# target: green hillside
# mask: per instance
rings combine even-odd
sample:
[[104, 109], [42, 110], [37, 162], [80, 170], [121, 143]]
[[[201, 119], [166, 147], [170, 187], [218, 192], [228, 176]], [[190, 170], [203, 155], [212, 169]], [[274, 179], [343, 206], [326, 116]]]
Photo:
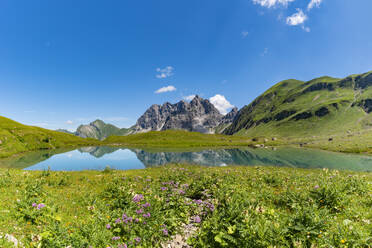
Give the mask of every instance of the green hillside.
[[42, 149], [53, 149], [63, 147], [69, 147], [81, 145], [95, 144], [97, 141], [90, 139], [83, 139], [70, 134], [55, 131], [47, 130], [42, 128], [24, 125], [4, 117], [0, 117], [0, 157], [6, 157], [18, 153], [35, 150]]
[[[372, 72], [358, 75], [352, 75], [343, 79], [324, 77], [319, 78], [306, 82], [291, 79], [280, 82], [265, 92], [251, 103], [240, 110], [234, 122], [225, 130], [225, 134], [231, 134], [255, 137], [282, 137], [288, 139], [299, 140], [308, 139], [314, 141], [336, 140], [355, 143], [370, 135], [372, 124], [372, 76]], [[365, 147], [372, 146], [366, 138], [366, 142]]]
[[103, 140], [108, 137], [114, 135], [120, 136], [124, 135], [128, 135], [131, 131], [131, 129], [123, 128], [119, 128], [111, 124], [106, 123], [101, 120], [97, 120], [87, 125], [80, 125], [75, 133], [76, 135], [85, 138], [92, 138], [96, 139]]

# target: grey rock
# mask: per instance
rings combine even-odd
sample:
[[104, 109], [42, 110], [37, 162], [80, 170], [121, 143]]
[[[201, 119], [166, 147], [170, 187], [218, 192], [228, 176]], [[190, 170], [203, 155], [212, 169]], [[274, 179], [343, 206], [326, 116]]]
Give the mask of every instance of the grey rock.
[[235, 107], [230, 113], [225, 116], [222, 115], [209, 100], [196, 96], [190, 103], [185, 101], [181, 101], [175, 104], [172, 104], [168, 102], [162, 105], [152, 105], [138, 120], [135, 126], [133, 127], [134, 133], [138, 133], [152, 131], [177, 130], [182, 130], [206, 133], [215, 133], [215, 128], [224, 123], [231, 123], [235, 117], [237, 112]]

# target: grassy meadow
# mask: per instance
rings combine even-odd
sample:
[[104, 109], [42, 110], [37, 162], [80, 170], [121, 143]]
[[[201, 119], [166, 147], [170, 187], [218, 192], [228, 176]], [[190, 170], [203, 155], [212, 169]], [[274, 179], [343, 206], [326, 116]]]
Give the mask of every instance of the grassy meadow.
[[24, 125], [4, 117], [0, 117], [0, 158], [8, 157], [20, 153], [38, 150], [72, 147], [84, 146], [98, 144], [99, 142], [93, 139], [83, 139], [73, 135], [64, 133], [31, 126]]
[[13, 247], [5, 236], [14, 238], [24, 247], [164, 247], [168, 244], [180, 243], [198, 247], [372, 247], [372, 174], [365, 173], [330, 170], [310, 170], [270, 167], [227, 167], [213, 168], [184, 165], [171, 165], [163, 167], [142, 170], [122, 171], [107, 170], [103, 171], [66, 172], [7, 170], [0, 170], [0, 237], [0, 247]]

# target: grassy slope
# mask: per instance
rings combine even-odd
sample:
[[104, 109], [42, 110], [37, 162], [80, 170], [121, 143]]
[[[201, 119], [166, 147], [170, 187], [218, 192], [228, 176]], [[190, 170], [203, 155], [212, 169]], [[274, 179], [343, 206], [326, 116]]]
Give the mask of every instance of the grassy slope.
[[191, 132], [174, 130], [168, 130], [159, 132], [154, 131], [146, 133], [135, 134], [126, 136], [112, 136], [107, 138], [104, 142], [106, 144], [146, 147], [173, 148], [207, 147], [241, 146], [245, 146], [253, 144], [251, 139], [244, 137], [239, 137], [223, 135], [203, 134], [195, 132]]
[[62, 147], [70, 147], [82, 145], [95, 144], [98, 142], [91, 139], [84, 139], [68, 134], [60, 132], [48, 130], [42, 128], [24, 125], [21, 124], [4, 117], [0, 117], [0, 157], [7, 157], [18, 153], [35, 150], [42, 149], [54, 149]]
[[[372, 114], [367, 114], [360, 105], [365, 99], [369, 99], [372, 95], [372, 72], [359, 75], [353, 75], [344, 79], [324, 77], [305, 82], [296, 80], [287, 80], [279, 83], [271, 88], [239, 112], [239, 116], [231, 126], [226, 130], [226, 134], [234, 134], [238, 136], [263, 137], [280, 137], [285, 140], [285, 143], [308, 142], [310, 146], [343, 151], [356, 151], [369, 150], [372, 146], [372, 140], [367, 137], [372, 136], [371, 124], [372, 120]], [[310, 118], [295, 120], [296, 116], [305, 112], [312, 114]], [[318, 116], [314, 113], [323, 108], [327, 109], [329, 113], [323, 116]], [[364, 80], [368, 82], [367, 87], [363, 87], [359, 84]], [[330, 137], [334, 138], [334, 142], [327, 142]], [[291, 113], [284, 116], [285, 111]]]
[[[96, 247], [118, 247], [119, 243], [132, 243], [135, 237], [141, 237], [141, 247], [154, 247], [167, 240], [173, 235], [182, 232], [182, 223], [193, 223], [192, 216], [201, 216], [201, 223], [194, 223], [197, 228], [197, 238], [190, 241], [194, 247], [228, 247], [368, 247], [371, 243], [372, 214], [371, 209], [372, 178], [370, 173], [361, 173], [342, 171], [310, 170], [270, 167], [237, 167], [211, 168], [187, 166], [167, 166], [143, 170], [100, 172], [91, 171], [81, 172], [46, 172], [11, 170], [0, 170], [0, 234], [11, 234], [28, 247]], [[136, 213], [138, 206], [132, 199], [135, 194], [144, 194], [144, 199], [140, 203], [150, 202], [151, 207], [143, 209], [151, 214], [150, 219]], [[133, 222], [130, 229], [126, 229], [124, 224], [115, 224], [116, 219], [122, 217], [123, 213], [139, 219], [139, 223]], [[38, 211], [31, 203], [43, 203], [47, 206]], [[202, 204], [188, 203], [189, 198], [202, 200]], [[113, 236], [120, 236], [120, 241], [112, 241]], [[0, 247], [12, 247], [2, 243], [0, 238]], [[168, 235], [163, 234], [164, 227], [169, 231]], [[111, 229], [106, 228], [107, 223], [111, 225]], [[210, 204], [214, 205], [213, 212]]]

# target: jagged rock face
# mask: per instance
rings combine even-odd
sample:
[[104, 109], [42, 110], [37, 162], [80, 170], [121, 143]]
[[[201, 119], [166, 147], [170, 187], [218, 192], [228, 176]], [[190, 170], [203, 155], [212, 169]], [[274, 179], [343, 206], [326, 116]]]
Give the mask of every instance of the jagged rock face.
[[214, 133], [214, 129], [223, 121], [227, 122], [236, 115], [237, 109], [235, 109], [225, 117], [221, 114], [209, 100], [203, 99], [197, 96], [189, 103], [184, 101], [181, 101], [175, 104], [166, 103], [162, 105], [152, 105], [138, 120], [134, 128], [135, 132], [159, 131], [173, 129], [192, 131], [204, 133]]
[[222, 118], [222, 120], [221, 124], [227, 124], [232, 123], [238, 113], [238, 108], [234, 107], [231, 111]]

